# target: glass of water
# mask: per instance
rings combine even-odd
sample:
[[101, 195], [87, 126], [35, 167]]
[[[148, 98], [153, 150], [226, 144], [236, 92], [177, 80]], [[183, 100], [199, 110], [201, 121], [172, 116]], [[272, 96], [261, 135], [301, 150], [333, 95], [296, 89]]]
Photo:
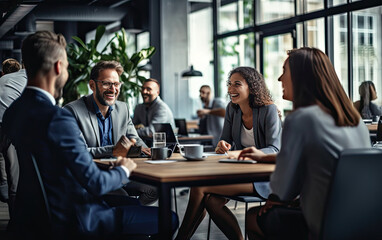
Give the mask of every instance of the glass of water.
[[164, 132], [155, 132], [153, 135], [153, 147], [159, 148], [164, 147], [166, 147], [166, 133]]

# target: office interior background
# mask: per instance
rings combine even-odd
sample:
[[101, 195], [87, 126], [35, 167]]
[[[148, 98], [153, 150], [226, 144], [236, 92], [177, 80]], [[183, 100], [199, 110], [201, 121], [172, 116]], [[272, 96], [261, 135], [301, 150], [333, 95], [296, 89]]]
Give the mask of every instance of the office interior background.
[[[348, 96], [354, 101], [359, 99], [358, 87], [361, 82], [369, 80], [374, 82], [378, 95], [377, 104], [382, 106], [382, 0], [376, 0], [144, 0], [65, 0], [61, 1], [45, 0], [10, 1], [0, 0], [1, 17], [0, 22], [0, 55], [2, 60], [11, 57], [21, 61], [21, 42], [28, 34], [40, 30], [48, 30], [63, 34], [69, 43], [74, 41], [71, 36], [76, 36], [88, 42], [95, 37], [95, 30], [98, 25], [106, 25], [106, 33], [98, 46], [100, 50], [122, 27], [126, 30], [128, 38], [128, 55], [153, 45], [157, 51], [150, 60], [142, 63], [148, 67], [146, 72], [142, 73], [145, 77], [152, 77], [161, 81], [161, 96], [173, 111], [175, 118], [196, 119], [196, 110], [202, 106], [199, 97], [199, 87], [204, 84], [210, 85], [215, 96], [224, 98], [228, 101], [226, 82], [230, 70], [238, 66], [253, 66], [262, 73], [275, 102], [284, 116], [292, 107], [290, 102], [282, 100], [282, 89], [278, 79], [282, 71], [282, 65], [287, 56], [287, 50], [304, 46], [319, 48], [326, 53], [334, 64], [337, 74]], [[202, 77], [183, 78], [181, 74], [192, 66], [203, 73]], [[135, 104], [140, 101], [140, 96], [129, 100], [132, 111]]]

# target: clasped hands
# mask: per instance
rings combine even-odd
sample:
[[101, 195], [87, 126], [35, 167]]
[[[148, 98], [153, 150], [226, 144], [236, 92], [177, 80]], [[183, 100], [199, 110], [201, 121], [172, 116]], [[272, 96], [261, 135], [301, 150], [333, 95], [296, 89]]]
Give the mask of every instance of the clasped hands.
[[198, 111], [197, 109], [197, 114], [199, 118], [202, 118], [210, 113], [212, 111], [209, 109], [199, 109]]

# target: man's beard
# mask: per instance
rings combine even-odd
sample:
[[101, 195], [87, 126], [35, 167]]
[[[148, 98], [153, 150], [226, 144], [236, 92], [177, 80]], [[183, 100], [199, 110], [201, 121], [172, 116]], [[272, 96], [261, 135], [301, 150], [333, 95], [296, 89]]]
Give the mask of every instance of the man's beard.
[[54, 97], [56, 101], [57, 104], [63, 95], [63, 89], [64, 85], [63, 83], [64, 81], [62, 73], [56, 80], [55, 85], [55, 90]]
[[[100, 104], [106, 106], [110, 106], [114, 105], [115, 101], [114, 99], [113, 103], [109, 103], [102, 97], [98, 87], [96, 84], [96, 97]], [[106, 91], [102, 94], [107, 94], [111, 93], [113, 94], [115, 93], [108, 91]], [[115, 100], [118, 96], [119, 95], [115, 95]]]

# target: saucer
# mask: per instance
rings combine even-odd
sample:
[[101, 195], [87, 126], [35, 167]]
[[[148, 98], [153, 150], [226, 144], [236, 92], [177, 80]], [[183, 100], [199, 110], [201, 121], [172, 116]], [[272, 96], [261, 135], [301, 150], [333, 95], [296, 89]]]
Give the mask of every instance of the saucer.
[[205, 160], [207, 156], [203, 156], [202, 158], [196, 158], [192, 157], [182, 156], [185, 158], [189, 161], [201, 161]]

